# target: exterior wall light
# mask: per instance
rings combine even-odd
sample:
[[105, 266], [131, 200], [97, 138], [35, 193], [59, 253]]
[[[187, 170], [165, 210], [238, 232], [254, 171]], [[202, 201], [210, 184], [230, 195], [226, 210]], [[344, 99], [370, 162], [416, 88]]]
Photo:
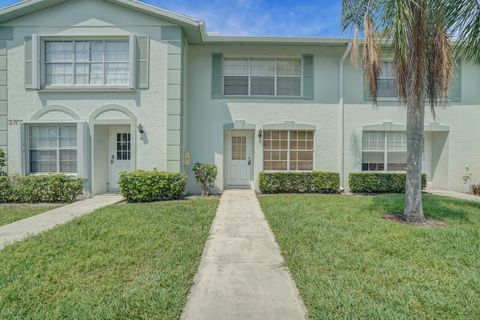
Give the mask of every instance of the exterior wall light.
[[139, 124], [137, 127], [140, 134], [143, 135], [144, 133], [144, 129], [142, 124]]
[[263, 130], [261, 128], [258, 132], [258, 137], [261, 138], [262, 138], [263, 134]]

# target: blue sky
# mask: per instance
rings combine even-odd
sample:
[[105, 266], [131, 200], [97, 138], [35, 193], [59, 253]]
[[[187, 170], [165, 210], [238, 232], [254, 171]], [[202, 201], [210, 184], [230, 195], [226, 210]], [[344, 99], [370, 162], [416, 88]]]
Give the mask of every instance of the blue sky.
[[[171, 11], [192, 17], [206, 22], [207, 32], [219, 32], [223, 35], [256, 35], [279, 36], [304, 36], [327, 37], [340, 37], [349, 35], [342, 32], [340, 25], [341, 0], [229, 0], [143, 0], [143, 1]], [[19, 2], [18, 0], [0, 0], [1, 6]]]

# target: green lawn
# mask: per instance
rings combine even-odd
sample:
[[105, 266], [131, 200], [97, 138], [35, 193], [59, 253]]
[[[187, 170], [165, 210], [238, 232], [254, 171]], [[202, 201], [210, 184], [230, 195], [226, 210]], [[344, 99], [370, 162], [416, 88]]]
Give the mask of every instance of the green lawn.
[[478, 319], [480, 315], [480, 204], [455, 200], [446, 197], [424, 196], [425, 213], [428, 217], [444, 221], [449, 225], [439, 228], [423, 228], [400, 224], [382, 219], [384, 212], [402, 213], [403, 195], [370, 196], [310, 195], [260, 196], [260, 202], [280, 246], [285, 259], [307, 307], [310, 319]]
[[54, 209], [58, 207], [58, 205], [28, 205], [6, 204], [0, 204], [0, 226], [4, 225], [32, 216]]
[[205, 199], [149, 204], [120, 204], [104, 208], [52, 230], [6, 248], [0, 252], [0, 319], [178, 319], [184, 306], [219, 200]]

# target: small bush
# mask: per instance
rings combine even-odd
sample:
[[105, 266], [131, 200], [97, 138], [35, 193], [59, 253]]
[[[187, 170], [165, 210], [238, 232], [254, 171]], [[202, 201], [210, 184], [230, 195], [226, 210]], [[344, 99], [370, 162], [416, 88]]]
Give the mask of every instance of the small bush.
[[0, 176], [2, 176], [6, 175], [5, 169], [7, 161], [6, 153], [5, 153], [3, 149], [0, 149]]
[[11, 193], [11, 184], [8, 177], [6, 176], [0, 176], [0, 203], [2, 203], [7, 202]]
[[[372, 172], [360, 172], [358, 173], [351, 173], [349, 177], [349, 184], [351, 192], [356, 193], [405, 193], [406, 177], [406, 173], [394, 173]], [[422, 189], [426, 187], [427, 182], [427, 178], [426, 174], [422, 174]]]
[[474, 195], [480, 196], [480, 184], [472, 184], [470, 187], [471, 193]]
[[215, 182], [217, 175], [218, 171], [216, 166], [213, 164], [195, 163], [192, 169], [196, 178], [197, 182], [201, 184], [202, 188], [202, 196], [208, 196], [210, 193], [210, 186]]
[[51, 202], [55, 203], [74, 202], [83, 192], [85, 179], [76, 178], [62, 174], [53, 174], [49, 175], [27, 176], [20, 176], [0, 177], [0, 202], [36, 203], [41, 202]]
[[129, 202], [146, 202], [181, 199], [183, 197], [187, 181], [186, 174], [138, 170], [133, 172], [122, 172], [120, 175], [119, 184], [122, 194], [127, 200]]
[[324, 172], [261, 172], [259, 175], [259, 186], [261, 192], [270, 194], [279, 193], [338, 193], [340, 186], [340, 178], [338, 173]]

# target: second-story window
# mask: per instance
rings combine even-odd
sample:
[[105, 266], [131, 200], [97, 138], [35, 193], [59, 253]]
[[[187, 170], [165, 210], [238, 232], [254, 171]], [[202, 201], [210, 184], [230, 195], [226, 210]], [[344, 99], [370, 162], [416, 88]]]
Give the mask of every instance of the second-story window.
[[45, 41], [45, 85], [50, 86], [102, 86], [106, 85], [115, 86], [119, 86], [128, 85], [130, 74], [129, 40], [104, 40], [86, 41], [82, 40], [68, 41]]
[[377, 94], [379, 98], [398, 98], [398, 93], [396, 83], [395, 71], [393, 62], [389, 61], [384, 61], [381, 65], [381, 70], [380, 75], [378, 78], [378, 89]]
[[224, 59], [224, 95], [229, 96], [301, 96], [301, 81], [302, 71], [300, 58], [235, 58], [229, 57]]

